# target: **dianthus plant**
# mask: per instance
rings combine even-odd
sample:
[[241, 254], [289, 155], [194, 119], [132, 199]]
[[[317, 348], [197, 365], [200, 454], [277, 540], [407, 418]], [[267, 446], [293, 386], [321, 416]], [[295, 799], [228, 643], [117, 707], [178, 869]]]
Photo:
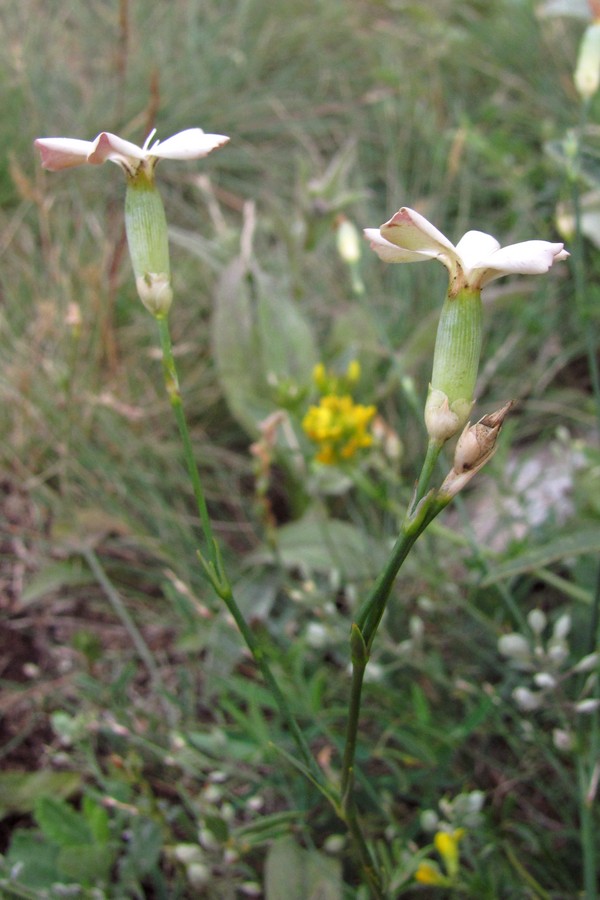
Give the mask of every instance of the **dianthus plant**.
[[[168, 324], [173, 295], [166, 217], [154, 177], [160, 160], [196, 160], [225, 145], [230, 139], [191, 128], [161, 142], [150, 135], [142, 147], [104, 131], [91, 141], [68, 138], [40, 138], [36, 142], [44, 168], [53, 171], [110, 161], [119, 166], [126, 176], [125, 218], [128, 243], [138, 296], [157, 323], [162, 353], [165, 386], [175, 416], [204, 535], [204, 545], [199, 556], [206, 577], [231, 614], [273, 695], [298, 749], [296, 764], [321, 791], [351, 832], [365, 883], [374, 898], [389, 897], [388, 887], [365, 838], [354, 796], [355, 757], [364, 677], [372, 648], [395, 578], [418, 537], [494, 453], [498, 436], [511, 403], [470, 425], [481, 345], [482, 312], [481, 291], [491, 280], [514, 273], [541, 274], [568, 255], [562, 244], [533, 240], [502, 248], [493, 236], [471, 230], [455, 245], [414, 209], [402, 208], [379, 229], [365, 229], [372, 247], [385, 263], [441, 262], [450, 273], [447, 294], [441, 310], [424, 419], [429, 438], [421, 472], [388, 561], [354, 617], [349, 634], [352, 674], [344, 751], [339, 776], [333, 780], [318, 763], [292, 711], [291, 706], [236, 601], [211, 524], [184, 411]], [[375, 409], [354, 404], [350, 397], [327, 396], [307, 414], [304, 429], [320, 445], [323, 463], [348, 457], [371, 441], [366, 429]], [[430, 487], [435, 465], [444, 444], [458, 434], [451, 470], [438, 487]], [[449, 880], [455, 875], [459, 835], [457, 831], [451, 839], [444, 835], [438, 840]], [[424, 863], [419, 871], [421, 880], [431, 873]]]

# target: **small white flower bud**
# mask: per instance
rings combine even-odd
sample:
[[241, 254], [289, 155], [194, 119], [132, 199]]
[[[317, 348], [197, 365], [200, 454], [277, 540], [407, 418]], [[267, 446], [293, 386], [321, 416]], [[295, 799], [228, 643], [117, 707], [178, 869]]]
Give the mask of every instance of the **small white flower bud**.
[[346, 845], [346, 839], [345, 835], [339, 834], [332, 834], [326, 838], [323, 845], [325, 852], [334, 855], [336, 855], [340, 853]]
[[342, 218], [338, 225], [337, 236], [337, 246], [338, 252], [342, 260], [349, 264], [355, 263], [359, 261], [361, 254], [361, 245], [359, 233], [355, 225], [345, 218]]
[[189, 844], [179, 844], [175, 846], [173, 852], [176, 859], [180, 862], [186, 865], [202, 860], [203, 856], [203, 853], [200, 847], [196, 844], [187, 843]]
[[370, 661], [366, 669], [364, 675], [364, 679], [365, 683], [377, 683], [382, 681], [384, 677], [384, 669], [382, 665], [376, 662]]
[[600, 22], [594, 22], [587, 27], [581, 40], [576, 69], [574, 75], [574, 81], [578, 92], [582, 98], [588, 100], [592, 98], [596, 92], [600, 83]]
[[547, 672], [539, 672], [534, 675], [534, 681], [537, 687], [541, 689], [553, 689], [556, 685], [556, 680], [554, 676]]
[[583, 673], [591, 671], [597, 667], [600, 663], [600, 653], [594, 652], [582, 658], [573, 668], [573, 672], [578, 673]]
[[480, 790], [473, 790], [467, 795], [468, 799], [468, 813], [475, 813], [480, 812], [483, 807], [485, 800], [485, 793]]
[[540, 636], [546, 627], [547, 622], [547, 618], [543, 611], [539, 609], [534, 609], [528, 614], [527, 619], [529, 625], [536, 636]]
[[571, 751], [575, 745], [574, 735], [569, 731], [563, 729], [555, 728], [553, 731], [553, 742], [556, 749], [565, 752]]
[[410, 639], [417, 644], [421, 644], [424, 633], [424, 625], [423, 620], [419, 617], [414, 615], [410, 617], [409, 626]]
[[431, 833], [437, 830], [439, 823], [439, 815], [433, 810], [428, 809], [421, 812], [420, 819], [421, 828], [425, 831]]
[[212, 876], [209, 868], [202, 863], [191, 863], [186, 869], [186, 873], [188, 881], [192, 888], [197, 889], [205, 887], [210, 883]]
[[219, 842], [208, 828], [201, 828], [199, 831], [199, 841], [202, 847], [208, 850], [217, 850], [220, 846]]
[[582, 714], [590, 714], [594, 712], [599, 708], [600, 704], [600, 699], [593, 699], [589, 699], [583, 700], [575, 704], [575, 711]]
[[498, 643], [498, 649], [501, 654], [520, 663], [529, 663], [531, 660], [531, 648], [529, 643], [523, 635], [514, 632], [500, 636]]
[[553, 640], [548, 643], [547, 654], [548, 659], [556, 666], [560, 666], [565, 662], [568, 657], [569, 651], [568, 645], [563, 640], [557, 641]]
[[556, 640], [564, 640], [570, 632], [571, 624], [571, 618], [569, 614], [565, 613], [555, 622], [553, 630], [553, 635]]
[[309, 646], [315, 649], [320, 649], [326, 647], [329, 642], [328, 634], [326, 628], [318, 622], [312, 622], [308, 624], [306, 631], [306, 641]]
[[542, 700], [542, 695], [525, 687], [518, 687], [514, 689], [512, 696], [519, 708], [527, 712], [536, 710], [541, 706]]

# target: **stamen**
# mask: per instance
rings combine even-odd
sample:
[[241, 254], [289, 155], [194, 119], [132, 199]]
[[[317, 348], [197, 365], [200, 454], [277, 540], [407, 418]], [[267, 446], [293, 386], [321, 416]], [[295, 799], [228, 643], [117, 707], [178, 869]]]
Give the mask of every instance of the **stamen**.
[[[148, 151], [150, 142], [156, 133], [157, 129], [155, 127], [149, 134], [146, 139], [142, 147], [143, 152], [144, 151]], [[154, 146], [156, 146], [159, 142], [160, 141], [156, 141]]]

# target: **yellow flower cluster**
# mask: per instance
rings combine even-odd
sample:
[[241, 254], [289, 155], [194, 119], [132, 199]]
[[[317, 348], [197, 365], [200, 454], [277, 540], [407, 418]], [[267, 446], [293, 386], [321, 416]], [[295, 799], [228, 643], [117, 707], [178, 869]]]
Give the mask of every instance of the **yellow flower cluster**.
[[334, 465], [347, 460], [354, 456], [358, 450], [371, 446], [374, 437], [367, 430], [376, 412], [376, 407], [372, 405], [367, 406], [355, 403], [349, 393], [335, 393], [335, 389], [346, 388], [357, 381], [360, 375], [360, 367], [356, 361], [349, 365], [345, 378], [329, 375], [322, 364], [315, 367], [314, 380], [320, 391], [324, 393], [318, 405], [311, 406], [302, 420], [302, 427], [305, 433], [319, 448], [316, 459], [325, 465]]
[[361, 369], [360, 363], [356, 360], [352, 360], [349, 364], [344, 375], [339, 375], [327, 370], [323, 363], [319, 363], [314, 367], [313, 374], [313, 380], [317, 388], [322, 395], [338, 393], [336, 394], [348, 393], [360, 381]]
[[434, 837], [434, 845], [442, 860], [446, 871], [445, 876], [435, 862], [425, 860], [420, 863], [415, 873], [415, 880], [421, 884], [444, 887], [451, 887], [458, 875], [460, 862], [459, 857], [459, 843], [465, 833], [465, 828], [459, 828], [452, 831], [438, 831]]

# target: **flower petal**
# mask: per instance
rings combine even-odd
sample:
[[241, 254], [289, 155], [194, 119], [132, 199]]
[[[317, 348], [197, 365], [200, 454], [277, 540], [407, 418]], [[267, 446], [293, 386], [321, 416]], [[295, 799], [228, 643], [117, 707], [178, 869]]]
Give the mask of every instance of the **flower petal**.
[[162, 142], [157, 141], [147, 152], [149, 156], [179, 160], [189, 160], [201, 158], [207, 155], [215, 149], [224, 145], [229, 141], [229, 137], [218, 134], [206, 134], [201, 128], [192, 128], [183, 131]]
[[479, 262], [473, 271], [481, 271], [478, 283], [482, 286], [499, 277], [509, 274], [543, 274], [551, 268], [554, 262], [566, 259], [569, 255], [562, 243], [552, 243], [544, 241], [534, 240], [515, 244], [498, 250]]
[[103, 132], [96, 137], [93, 143], [91, 152], [89, 153], [88, 160], [91, 164], [101, 164], [107, 160], [110, 160], [117, 163], [131, 164], [132, 160], [139, 161], [145, 159], [148, 154], [138, 146], [111, 133]]
[[56, 171], [81, 165], [86, 163], [90, 152], [93, 146], [93, 142], [69, 138], [53, 137], [49, 138], [37, 138], [33, 144], [40, 150], [42, 167], [50, 171]]
[[365, 236], [369, 241], [371, 247], [384, 262], [391, 263], [401, 263], [427, 261], [432, 258], [430, 254], [421, 252], [404, 250], [382, 237], [378, 228], [368, 228], [363, 230]]
[[407, 207], [403, 207], [386, 223], [380, 228], [382, 236], [403, 249], [424, 252], [433, 258], [441, 252], [450, 251], [454, 253], [455, 249], [453, 244], [421, 214]]
[[463, 262], [463, 266], [467, 270], [478, 268], [481, 260], [486, 258], [500, 248], [500, 243], [491, 235], [478, 231], [468, 231], [460, 240], [456, 246], [456, 250]]

